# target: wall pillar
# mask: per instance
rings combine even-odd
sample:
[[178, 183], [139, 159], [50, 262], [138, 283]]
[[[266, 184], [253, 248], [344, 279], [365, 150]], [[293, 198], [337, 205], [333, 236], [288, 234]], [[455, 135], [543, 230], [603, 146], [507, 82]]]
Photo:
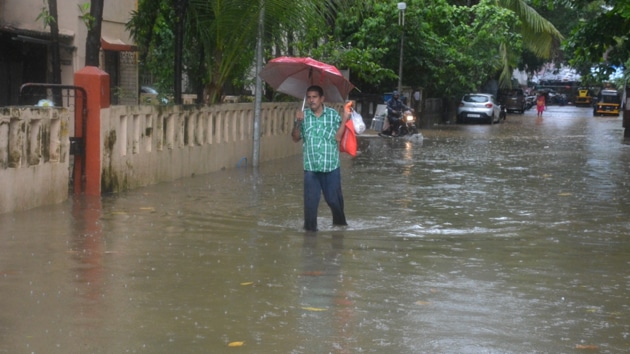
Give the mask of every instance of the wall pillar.
[[75, 194], [101, 195], [101, 152], [102, 148], [101, 137], [101, 122], [100, 115], [101, 109], [110, 107], [110, 78], [108, 74], [97, 67], [87, 66], [75, 73], [73, 85], [83, 87], [87, 94], [87, 116], [84, 123], [83, 115], [81, 111], [82, 104], [79, 104], [82, 98], [77, 96], [77, 103], [75, 109], [75, 136], [83, 138], [83, 155], [75, 155], [74, 184]]

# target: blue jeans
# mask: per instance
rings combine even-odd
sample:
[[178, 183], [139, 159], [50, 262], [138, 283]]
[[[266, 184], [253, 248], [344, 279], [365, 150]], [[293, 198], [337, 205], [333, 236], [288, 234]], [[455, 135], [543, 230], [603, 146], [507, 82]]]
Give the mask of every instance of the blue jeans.
[[344, 210], [344, 205], [341, 187], [341, 180], [340, 167], [330, 172], [320, 172], [304, 171], [304, 229], [308, 231], [317, 231], [317, 215], [319, 203], [322, 192], [325, 200], [332, 211], [333, 225], [347, 225]]

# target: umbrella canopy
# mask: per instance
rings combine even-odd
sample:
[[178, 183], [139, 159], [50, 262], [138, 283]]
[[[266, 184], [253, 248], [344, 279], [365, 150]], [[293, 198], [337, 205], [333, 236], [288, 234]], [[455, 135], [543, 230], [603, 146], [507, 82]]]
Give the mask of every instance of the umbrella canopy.
[[277, 91], [290, 95], [297, 98], [304, 98], [308, 87], [312, 85], [317, 85], [323, 88], [326, 101], [333, 102], [344, 102], [350, 92], [354, 87], [341, 73], [336, 67], [313, 59], [309, 57], [279, 57], [269, 61], [258, 75]]

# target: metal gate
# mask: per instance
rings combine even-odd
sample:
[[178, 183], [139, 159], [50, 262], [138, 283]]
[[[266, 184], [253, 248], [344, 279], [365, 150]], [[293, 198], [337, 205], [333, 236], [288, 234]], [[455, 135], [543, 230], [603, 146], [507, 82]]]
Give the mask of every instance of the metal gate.
[[[32, 105], [44, 107], [65, 107], [74, 112], [74, 136], [69, 136], [69, 153], [75, 157], [69, 161], [70, 171], [69, 189], [76, 194], [84, 193], [86, 175], [85, 174], [86, 159], [84, 139], [86, 136], [87, 110], [87, 91], [82, 87], [70, 85], [35, 83], [27, 83], [20, 86], [19, 105]], [[78, 132], [77, 125], [81, 125]]]

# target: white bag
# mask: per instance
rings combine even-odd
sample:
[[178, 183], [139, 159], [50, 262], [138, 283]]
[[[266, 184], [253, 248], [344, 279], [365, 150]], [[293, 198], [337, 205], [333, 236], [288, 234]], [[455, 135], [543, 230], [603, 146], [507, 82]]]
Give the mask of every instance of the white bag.
[[361, 115], [353, 109], [351, 113], [351, 117], [354, 127], [356, 134], [362, 134], [365, 130], [366, 128], [365, 124]]

